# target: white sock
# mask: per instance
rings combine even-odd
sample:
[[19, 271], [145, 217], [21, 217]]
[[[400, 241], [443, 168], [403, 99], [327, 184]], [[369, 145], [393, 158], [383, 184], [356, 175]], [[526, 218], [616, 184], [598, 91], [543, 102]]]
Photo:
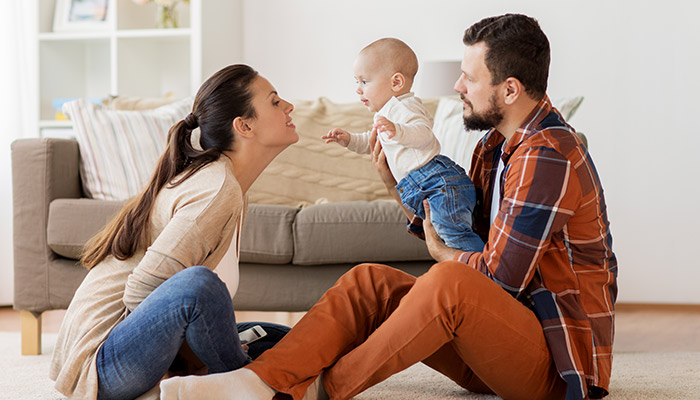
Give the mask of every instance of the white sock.
[[164, 380], [160, 383], [161, 395], [161, 400], [186, 400], [190, 399], [227, 400], [271, 400], [276, 392], [251, 370], [246, 368], [241, 368], [234, 371], [223, 373], [199, 376], [176, 377]]
[[302, 400], [329, 400], [329, 397], [326, 392], [322, 382], [323, 374], [320, 374], [312, 384], [308, 388]]

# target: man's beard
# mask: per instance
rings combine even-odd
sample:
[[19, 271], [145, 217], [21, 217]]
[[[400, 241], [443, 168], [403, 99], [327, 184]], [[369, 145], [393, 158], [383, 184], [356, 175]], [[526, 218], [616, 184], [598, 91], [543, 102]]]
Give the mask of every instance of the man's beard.
[[477, 113], [475, 112], [472, 104], [461, 95], [462, 100], [471, 108], [472, 112], [469, 116], [464, 116], [463, 119], [465, 130], [488, 130], [499, 124], [503, 119], [503, 113], [497, 103], [495, 92], [490, 99], [490, 105], [489, 109], [482, 113]]

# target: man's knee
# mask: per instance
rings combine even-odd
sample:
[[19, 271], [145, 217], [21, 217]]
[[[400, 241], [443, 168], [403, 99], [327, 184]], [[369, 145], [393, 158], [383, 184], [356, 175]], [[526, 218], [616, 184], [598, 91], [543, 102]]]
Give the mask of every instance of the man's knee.
[[339, 282], [344, 281], [348, 281], [354, 284], [376, 281], [378, 279], [383, 279], [384, 276], [394, 274], [396, 270], [386, 265], [369, 263], [363, 263], [352, 268], [339, 279]]
[[365, 295], [373, 294], [385, 296], [397, 290], [403, 290], [402, 287], [406, 286], [410, 287], [415, 281], [414, 277], [400, 270], [381, 264], [365, 263], [357, 265], [343, 275], [338, 281], [335, 288], [341, 287], [351, 291], [357, 291]]
[[438, 277], [447, 279], [456, 278], [460, 278], [470, 274], [476, 272], [475, 270], [468, 265], [464, 263], [456, 261], [445, 261], [434, 264], [426, 274], [434, 275]]
[[436, 290], [441, 290], [438, 288], [445, 288], [457, 285], [468, 284], [479, 278], [480, 273], [467, 265], [463, 263], [455, 261], [444, 261], [433, 265], [421, 278], [427, 284], [435, 286]]
[[438, 291], [451, 292], [453, 298], [458, 298], [464, 301], [480, 301], [484, 298], [488, 298], [494, 294], [504, 292], [501, 287], [486, 275], [466, 264], [455, 261], [448, 261], [435, 264], [424, 276], [425, 282], [420, 283], [423, 285], [428, 285], [430, 291], [436, 292]]

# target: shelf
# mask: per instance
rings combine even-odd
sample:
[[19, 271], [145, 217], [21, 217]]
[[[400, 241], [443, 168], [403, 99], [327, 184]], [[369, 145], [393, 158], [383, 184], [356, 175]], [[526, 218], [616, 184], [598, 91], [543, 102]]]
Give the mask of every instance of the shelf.
[[56, 41], [74, 41], [97, 40], [102, 40], [111, 38], [111, 34], [109, 31], [101, 32], [63, 32], [59, 33], [51, 32], [47, 32], [38, 34], [39, 41], [47, 42]]
[[120, 30], [116, 31], [116, 38], [158, 38], [181, 37], [189, 37], [191, 34], [191, 29], [187, 28], [176, 28], [172, 29], [136, 29]]
[[178, 28], [156, 28], [158, 8], [154, 1], [141, 5], [129, 0], [109, 0], [113, 18], [108, 25], [95, 30], [83, 31], [53, 32], [54, 13], [59, 0], [31, 0], [37, 14], [36, 25], [33, 36], [37, 50], [36, 62], [32, 66], [37, 78], [37, 90], [29, 94], [36, 118], [32, 120], [32, 129], [40, 133], [61, 135], [72, 128], [70, 121], [56, 121], [53, 104], [56, 99], [75, 98], [104, 98], [117, 95], [151, 98], [170, 94], [177, 97], [186, 97], [194, 94], [204, 79], [224, 66], [240, 61], [242, 51], [241, 20], [242, 0], [199, 0], [179, 1], [176, 8]]
[[158, 38], [181, 37], [187, 37], [191, 35], [191, 29], [187, 28], [177, 28], [173, 29], [136, 29], [118, 30], [113, 33], [108, 31], [102, 32], [63, 32], [59, 33], [49, 32], [39, 34], [38, 39], [45, 42], [56, 41], [73, 41], [96, 40], [109, 39], [113, 35], [119, 38]]

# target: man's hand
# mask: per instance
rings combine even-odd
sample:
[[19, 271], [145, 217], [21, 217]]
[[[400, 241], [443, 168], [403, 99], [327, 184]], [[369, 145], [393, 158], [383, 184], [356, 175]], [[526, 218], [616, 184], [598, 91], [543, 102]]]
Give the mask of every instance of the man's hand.
[[337, 143], [344, 147], [348, 147], [350, 140], [350, 133], [342, 129], [338, 128], [333, 128], [335, 129], [330, 130], [326, 135], [322, 136], [326, 143], [336, 142]]
[[390, 194], [397, 193], [395, 187], [397, 183], [389, 168], [381, 143], [377, 138], [377, 128], [373, 126], [370, 136], [370, 145], [372, 149], [372, 163], [377, 170], [381, 178], [388, 190]]
[[396, 128], [394, 124], [385, 117], [378, 117], [374, 123], [373, 128], [377, 130], [377, 132], [382, 133], [386, 133], [388, 139], [392, 139], [396, 134]]
[[377, 129], [373, 128], [370, 135], [370, 145], [372, 149], [372, 162], [375, 168], [376, 168], [390, 195], [399, 205], [409, 221], [415, 216], [402, 204], [400, 196], [396, 188], [397, 183], [389, 168], [386, 157], [384, 153], [380, 142], [377, 138]]
[[431, 218], [430, 206], [427, 199], [423, 201], [424, 210], [426, 217], [423, 222], [423, 226], [426, 244], [430, 254], [437, 262], [453, 260], [462, 252], [460, 250], [451, 248], [445, 245], [444, 241], [439, 236], [432, 225]]

